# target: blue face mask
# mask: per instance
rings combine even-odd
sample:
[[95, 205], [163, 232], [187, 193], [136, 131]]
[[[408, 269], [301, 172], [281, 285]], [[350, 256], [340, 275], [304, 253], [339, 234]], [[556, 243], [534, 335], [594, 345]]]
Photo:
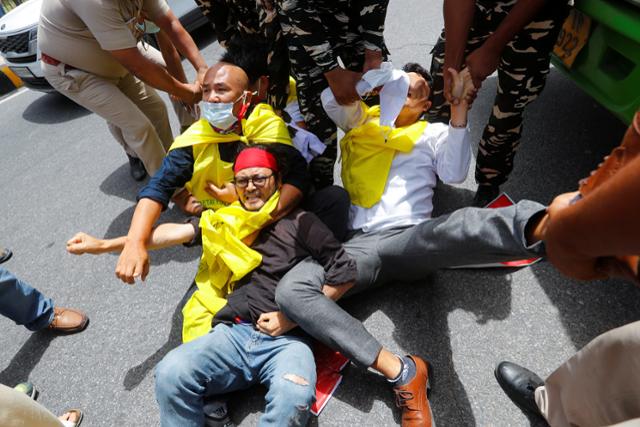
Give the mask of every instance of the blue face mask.
[[202, 101], [202, 113], [205, 119], [214, 127], [221, 130], [228, 130], [237, 122], [237, 118], [233, 114], [233, 107], [236, 102], [228, 103], [213, 103]]

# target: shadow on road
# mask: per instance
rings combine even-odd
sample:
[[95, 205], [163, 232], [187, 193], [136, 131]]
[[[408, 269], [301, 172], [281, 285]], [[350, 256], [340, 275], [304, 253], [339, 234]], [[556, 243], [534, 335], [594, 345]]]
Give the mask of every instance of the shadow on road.
[[[430, 362], [434, 374], [430, 401], [436, 422], [447, 419], [446, 424], [472, 426], [476, 423], [467, 393], [457, 374], [453, 359], [452, 341], [456, 338], [450, 336], [448, 318], [450, 313], [460, 310], [474, 314], [477, 323], [482, 325], [491, 320], [502, 320], [507, 318], [511, 311], [511, 288], [509, 270], [477, 270], [471, 271], [457, 270], [436, 274], [418, 283], [408, 283], [395, 286], [387, 285], [369, 294], [356, 296], [357, 300], [352, 297], [345, 301], [345, 308], [359, 319], [365, 319], [378, 310], [384, 313], [393, 325], [395, 342], [407, 353], [419, 355]], [[378, 380], [369, 373], [355, 374], [351, 370], [345, 377], [343, 384], [336, 394], [337, 398], [364, 412], [370, 411], [375, 400], [381, 400], [393, 409], [393, 396], [388, 383], [382, 377]], [[473, 292], [468, 291], [469, 276], [483, 284], [482, 289], [477, 289]], [[399, 412], [394, 408], [395, 419], [399, 422]], [[446, 281], [441, 280], [442, 273], [447, 275]], [[377, 331], [371, 331], [375, 337]]]
[[[135, 181], [130, 175], [128, 161], [113, 171], [111, 174], [106, 177], [99, 187], [104, 194], [111, 195], [130, 201], [135, 202], [138, 192], [146, 185], [147, 179], [140, 182]], [[123, 159], [125, 157], [123, 151]]]
[[36, 99], [27, 107], [23, 113], [23, 118], [30, 122], [38, 124], [54, 124], [68, 122], [92, 113], [59, 93], [55, 92], [42, 95]]
[[[532, 268], [540, 285], [556, 308], [565, 330], [577, 350], [581, 348], [598, 335], [615, 328], [638, 320], [639, 316], [637, 308], [640, 301], [640, 290], [632, 284], [613, 279], [604, 281], [582, 282], [566, 278], [552, 270], [546, 270], [541, 266], [536, 265]], [[534, 370], [538, 369], [545, 375], [550, 373], [557, 367], [549, 366], [547, 367], [530, 367]]]
[[183, 321], [182, 310], [183, 306], [192, 294], [196, 287], [194, 281], [183, 297], [177, 305], [172, 317], [171, 328], [166, 343], [161, 346], [155, 353], [148, 357], [145, 361], [138, 365], [129, 369], [126, 374], [123, 383], [125, 389], [129, 391], [137, 387], [144, 379], [148, 374], [162, 359], [167, 353], [182, 343], [182, 325]]
[[0, 383], [11, 387], [23, 381], [27, 381], [33, 369], [37, 366], [50, 344], [57, 336], [47, 331], [39, 331], [32, 334], [12, 359], [8, 366], [0, 373]]

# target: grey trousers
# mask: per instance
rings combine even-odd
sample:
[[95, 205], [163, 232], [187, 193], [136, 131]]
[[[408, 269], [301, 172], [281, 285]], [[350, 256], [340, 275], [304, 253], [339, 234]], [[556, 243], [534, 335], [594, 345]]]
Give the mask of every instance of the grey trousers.
[[536, 403], [547, 420], [552, 427], [563, 427], [578, 426], [582, 427], [610, 425], [627, 421], [629, 425], [640, 426], [640, 322], [634, 322], [600, 335], [554, 371], [546, 380], [544, 386], [535, 390]]
[[[414, 226], [367, 233], [358, 232], [344, 244], [345, 249], [356, 261], [358, 272], [355, 286], [349, 291], [350, 295], [393, 281], [414, 281], [422, 279], [430, 272], [442, 268], [505, 261], [544, 255], [544, 248], [541, 242], [529, 246], [526, 241], [525, 230], [530, 219], [536, 214], [544, 211], [545, 207], [535, 202], [522, 201], [513, 206], [497, 209], [464, 208], [450, 214], [427, 220]], [[283, 278], [276, 289], [276, 301], [283, 312], [313, 337], [362, 365], [371, 366], [383, 346], [359, 322], [321, 292], [325, 277], [323, 268], [312, 260], [308, 259], [300, 263]]]

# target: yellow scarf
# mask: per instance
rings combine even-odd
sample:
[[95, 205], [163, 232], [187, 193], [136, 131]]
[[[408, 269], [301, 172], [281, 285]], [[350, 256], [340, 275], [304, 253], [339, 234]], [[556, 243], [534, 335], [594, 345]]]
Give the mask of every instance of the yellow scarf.
[[215, 131], [205, 119], [200, 119], [174, 140], [170, 150], [189, 146], [193, 146], [194, 164], [192, 178], [185, 186], [206, 209], [218, 209], [226, 205], [212, 196], [205, 189], [208, 180], [220, 188], [233, 179], [232, 163], [221, 161], [218, 144], [237, 141], [241, 141], [246, 144], [265, 143], [279, 143], [292, 145], [291, 138], [286, 125], [282, 119], [276, 115], [271, 106], [264, 104], [257, 104], [247, 119], [243, 119], [241, 123], [243, 136], [235, 133], [221, 134]]
[[289, 92], [287, 100], [287, 104], [288, 104], [292, 102], [297, 101], [297, 86], [296, 82], [294, 78], [290, 76], [289, 79]]
[[376, 106], [369, 108], [363, 103], [362, 107], [366, 110], [366, 122], [362, 125], [352, 129], [341, 139], [342, 170], [341, 174], [344, 187], [349, 194], [353, 204], [366, 208], [370, 208], [380, 200], [384, 191], [392, 162], [397, 152], [407, 153], [413, 149], [415, 143], [424, 132], [427, 122], [421, 120], [411, 125], [399, 128], [392, 128], [379, 125], [380, 107]]
[[226, 305], [226, 297], [233, 289], [236, 282], [261, 264], [263, 258], [260, 254], [243, 243], [242, 239], [263, 227], [271, 218], [270, 214], [277, 206], [280, 192], [276, 192], [258, 212], [247, 211], [237, 202], [216, 211], [210, 210], [204, 211], [200, 220], [203, 252], [195, 281], [198, 288], [182, 309], [184, 319], [182, 335], [184, 343], [204, 335], [209, 332], [214, 315]]

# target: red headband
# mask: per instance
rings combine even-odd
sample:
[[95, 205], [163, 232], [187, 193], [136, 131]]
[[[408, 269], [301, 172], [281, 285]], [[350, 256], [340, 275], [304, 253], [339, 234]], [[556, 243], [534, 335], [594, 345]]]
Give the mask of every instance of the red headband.
[[235, 160], [234, 169], [234, 174], [244, 169], [256, 167], [262, 167], [271, 169], [274, 172], [278, 172], [277, 162], [274, 156], [266, 150], [258, 148], [247, 148], [240, 152]]

